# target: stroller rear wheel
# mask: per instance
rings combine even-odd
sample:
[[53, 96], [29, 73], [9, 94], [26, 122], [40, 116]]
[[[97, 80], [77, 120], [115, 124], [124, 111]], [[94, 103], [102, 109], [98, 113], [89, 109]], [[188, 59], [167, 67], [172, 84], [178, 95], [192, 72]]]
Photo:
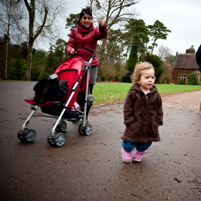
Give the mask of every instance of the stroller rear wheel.
[[87, 123], [83, 128], [83, 124], [80, 124], [79, 129], [80, 130], [78, 130], [81, 135], [90, 135], [92, 130], [92, 126]]
[[81, 123], [79, 126], [78, 132], [79, 130], [80, 135], [85, 135], [84, 132], [83, 124]]
[[65, 135], [62, 133], [58, 133], [60, 134], [56, 134], [54, 137], [54, 141], [56, 146], [60, 147], [64, 145], [65, 143]]
[[85, 131], [85, 135], [90, 135], [92, 130], [92, 126], [91, 125], [87, 125], [83, 128], [85, 128], [84, 133]]

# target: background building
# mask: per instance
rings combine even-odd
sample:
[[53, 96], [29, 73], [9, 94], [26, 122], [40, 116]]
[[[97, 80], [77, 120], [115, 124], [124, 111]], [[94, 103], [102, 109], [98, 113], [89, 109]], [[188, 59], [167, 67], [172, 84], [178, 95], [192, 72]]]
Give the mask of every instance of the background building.
[[196, 64], [195, 49], [193, 48], [191, 48], [186, 50], [186, 53], [177, 53], [175, 59], [173, 66], [172, 73], [172, 82], [176, 84], [178, 84], [180, 79], [183, 79], [185, 82], [186, 85], [188, 82], [188, 74], [194, 72], [197, 74], [198, 78], [198, 82], [201, 82], [201, 71], [199, 71], [199, 67], [197, 63]]

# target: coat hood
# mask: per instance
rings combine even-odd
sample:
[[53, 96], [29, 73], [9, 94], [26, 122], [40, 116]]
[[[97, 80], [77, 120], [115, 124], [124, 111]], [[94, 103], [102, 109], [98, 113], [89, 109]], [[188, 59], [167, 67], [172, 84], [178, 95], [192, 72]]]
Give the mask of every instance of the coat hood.
[[[135, 90], [135, 91], [140, 93], [144, 93], [138, 84], [133, 84], [133, 86], [129, 89], [131, 90]], [[156, 84], [155, 86], [154, 84], [150, 90], [150, 93], [153, 94], [158, 92]]]
[[[136, 92], [136, 96], [143, 102], [145, 101], [141, 98], [146, 96], [143, 95], [144, 93], [138, 84], [134, 84], [130, 89], [130, 90], [134, 90]], [[157, 97], [158, 92], [156, 84], [155, 86], [154, 84], [150, 90], [150, 93], [146, 94], [149, 96], [149, 102], [155, 101], [155, 100]]]

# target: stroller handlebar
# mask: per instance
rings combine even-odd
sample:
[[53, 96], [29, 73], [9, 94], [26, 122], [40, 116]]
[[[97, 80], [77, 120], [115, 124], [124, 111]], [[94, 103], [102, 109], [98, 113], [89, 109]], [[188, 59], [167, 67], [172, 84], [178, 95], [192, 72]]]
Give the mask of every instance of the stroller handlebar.
[[96, 54], [95, 51], [87, 47], [84, 47], [85, 49], [93, 53], [92, 57], [91, 57], [93, 60]]
[[[84, 50], [85, 49], [93, 53], [92, 57], [91, 58], [89, 63], [91, 63], [91, 62], [94, 58], [96, 54], [95, 51], [89, 48], [84, 46]], [[75, 55], [78, 55], [76, 54], [69, 54], [69, 58]], [[75, 48], [75, 51], [77, 51], [77, 48]]]

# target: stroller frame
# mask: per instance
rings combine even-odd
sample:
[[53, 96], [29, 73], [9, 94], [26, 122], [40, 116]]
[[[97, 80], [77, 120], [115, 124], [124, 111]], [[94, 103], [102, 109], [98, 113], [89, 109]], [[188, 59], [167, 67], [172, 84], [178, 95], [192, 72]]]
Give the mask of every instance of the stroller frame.
[[[33, 117], [39, 116], [42, 117], [55, 118], [57, 119], [52, 129], [50, 134], [47, 139], [47, 142], [52, 146], [56, 146], [60, 147], [64, 145], [65, 141], [65, 137], [64, 132], [65, 132], [67, 128], [67, 123], [63, 120], [67, 118], [62, 118], [67, 109], [67, 108], [75, 93], [80, 82], [79, 78], [77, 80], [73, 87], [72, 86], [72, 91], [59, 116], [39, 115], [33, 115], [40, 106], [36, 105], [32, 105], [31, 107], [32, 111], [23, 124], [21, 129], [18, 133], [18, 138], [23, 142], [32, 142], [34, 141], [36, 136], [36, 132], [32, 129], [30, 129], [26, 128], [32, 116]], [[79, 115], [79, 118], [82, 118], [82, 122], [79, 126], [78, 132], [82, 135], [87, 135], [91, 134], [92, 128], [92, 126], [88, 123], [87, 116], [87, 105], [89, 88], [89, 84], [88, 84], [90, 72], [91, 64], [92, 61], [95, 56], [95, 52], [89, 48], [85, 47], [85, 49], [93, 53], [93, 54], [89, 61], [85, 61], [85, 64], [86, 63], [82, 69], [82, 71], [86, 72], [87, 73], [86, 84], [84, 108], [84, 112], [75, 109], [75, 111], [78, 111], [83, 115]], [[50, 79], [52, 77], [53, 79], [58, 77], [57, 74], [50, 75]], [[71, 118], [70, 120], [73, 121]], [[66, 119], [69, 120], [68, 118]]]

